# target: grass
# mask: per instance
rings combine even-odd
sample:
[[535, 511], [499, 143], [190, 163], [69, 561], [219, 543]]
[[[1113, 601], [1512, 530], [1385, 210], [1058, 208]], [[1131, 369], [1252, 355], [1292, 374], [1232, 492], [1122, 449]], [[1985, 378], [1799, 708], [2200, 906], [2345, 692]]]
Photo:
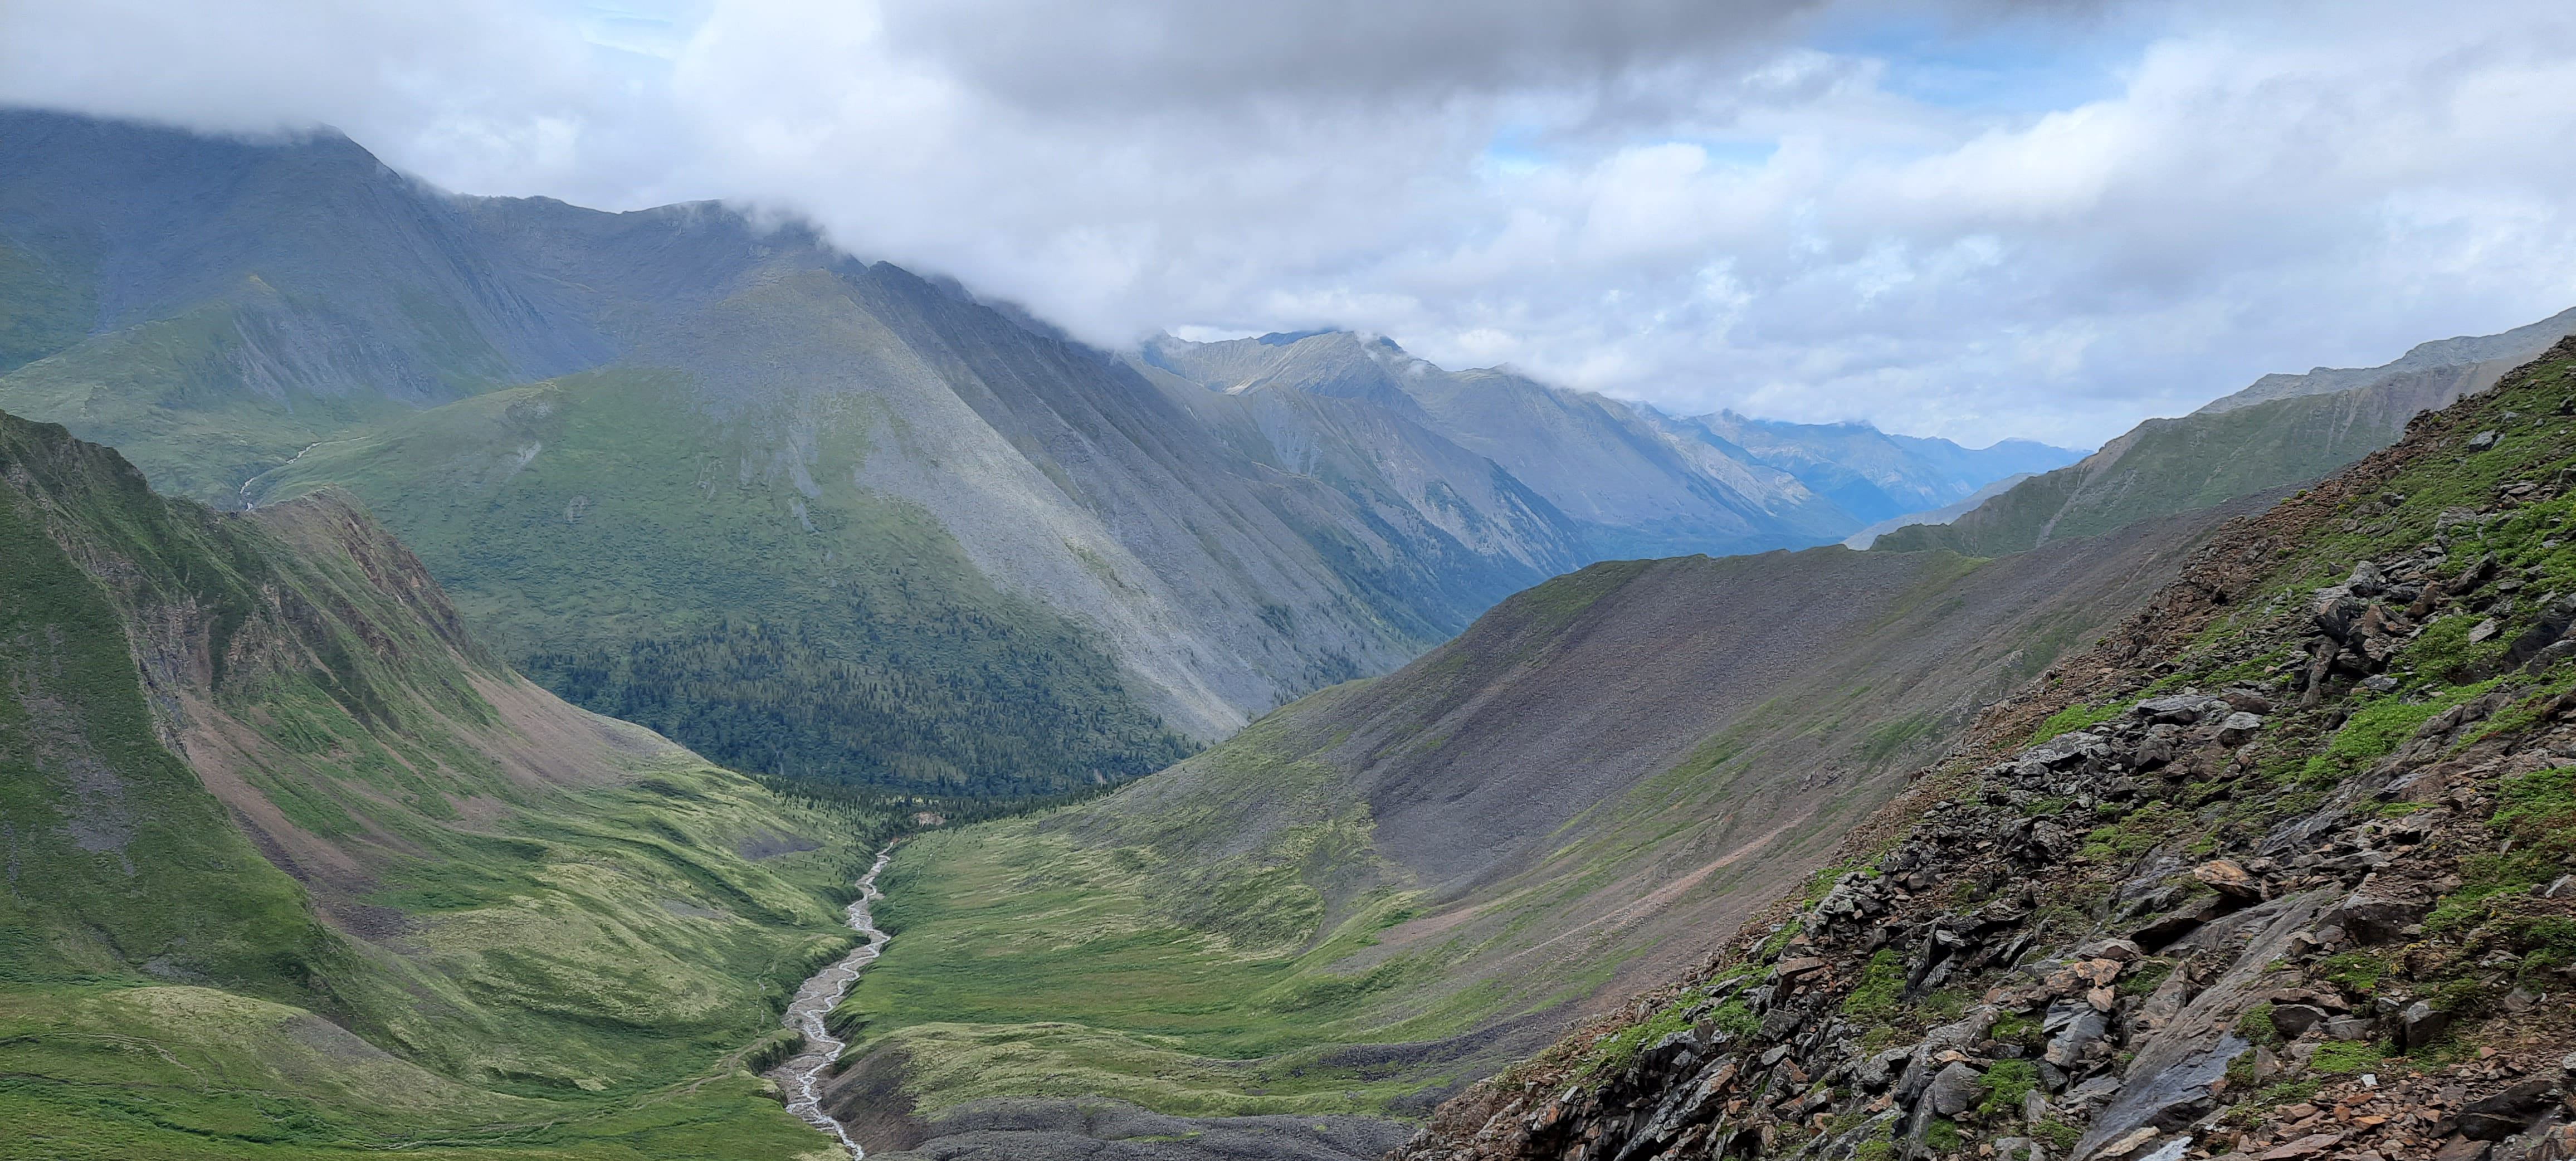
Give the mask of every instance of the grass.
[[1864, 1020], [1884, 1019], [1897, 1013], [1902, 1005], [1902, 994], [1906, 980], [1906, 967], [1903, 957], [1893, 949], [1882, 949], [1873, 955], [1864, 969], [1863, 975], [1845, 998], [1842, 1008], [1845, 1014]]
[[2027, 745], [2036, 745], [2065, 733], [2082, 730], [2117, 716], [2125, 710], [2124, 706], [2108, 703], [2098, 706], [2076, 703], [2057, 711], [2036, 728], [2028, 740]]

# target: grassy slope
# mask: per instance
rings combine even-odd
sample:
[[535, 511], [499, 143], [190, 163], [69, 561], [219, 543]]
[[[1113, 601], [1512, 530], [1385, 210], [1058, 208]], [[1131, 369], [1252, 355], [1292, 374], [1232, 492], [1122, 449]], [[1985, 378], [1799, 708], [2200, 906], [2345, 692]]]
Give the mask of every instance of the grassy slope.
[[[364, 387], [320, 395], [292, 382], [312, 372], [295, 360], [324, 356], [291, 350], [300, 330], [324, 329], [328, 322], [296, 316], [297, 306], [252, 276], [228, 297], [208, 300], [164, 316], [89, 336], [85, 312], [71, 331], [68, 317], [0, 317], [0, 410], [62, 423], [82, 438], [116, 447], [164, 492], [223, 507], [239, 507], [243, 483], [288, 461], [312, 443], [343, 437], [411, 412], [411, 408]], [[50, 295], [12, 313], [67, 315], [84, 298], [68, 285], [42, 288]], [[9, 256], [0, 252], [0, 289], [17, 285]], [[27, 359], [8, 358], [14, 337]]]
[[48, 428], [0, 416], [0, 453], [11, 486], [0, 504], [0, 663], [11, 689], [0, 710], [8, 775], [0, 810], [12, 879], [0, 919], [0, 1104], [47, 1156], [299, 1156], [400, 1139], [470, 1142], [558, 1156], [795, 1156], [818, 1140], [766, 1100], [737, 1061], [810, 966], [848, 946], [832, 905], [862, 853], [846, 819], [791, 805], [650, 735], [555, 704], [479, 654], [410, 557], [345, 503], [321, 496], [245, 518], [155, 497], [120, 459]]
[[[901, 1051], [918, 1113], [987, 1095], [1114, 1095], [1168, 1111], [1196, 1113], [1416, 1109], [1423, 1094], [1488, 1070], [1559, 1015], [1695, 957], [1759, 899], [1800, 878], [1917, 763], [1940, 749], [1984, 693], [2027, 678], [2152, 582], [2155, 554], [2194, 536], [2216, 518], [2141, 533], [2133, 552], [1988, 563], [1933, 552], [1899, 558], [1842, 552], [1598, 565], [1513, 597], [1466, 635], [1393, 676], [1312, 694], [1178, 768], [1082, 808], [922, 838], [897, 852], [880, 917], [899, 937], [836, 1015], [857, 1033], [858, 1051]], [[1528, 805], [1539, 831], [1495, 845], [1513, 856], [1486, 870], [1430, 870], [1410, 827], [1461, 827], [1493, 807], [1473, 786], [1504, 777], [1487, 755], [1529, 747], [1555, 760], [1551, 735], [1638, 697], [1640, 686], [1693, 690], [1680, 704], [1645, 709], [1671, 736], [1538, 782], [1537, 798], [1590, 779], [1589, 805]], [[1658, 618], [1723, 623], [1713, 609], [1755, 590], [1840, 587], [1817, 579], [1858, 569], [1871, 575], [1832, 649], [1746, 656], [1749, 673], [1726, 677], [1729, 649]], [[1456, 797], [1424, 809], [1391, 792], [1458, 747]]]
[[320, 447], [274, 477], [277, 496], [331, 481], [355, 491], [442, 572], [462, 613], [513, 662], [576, 702], [659, 729], [730, 765], [828, 781], [983, 794], [1040, 794], [1148, 772], [1186, 751], [1124, 692], [1115, 665], [1061, 615], [993, 588], [926, 512], [871, 492], [810, 482], [848, 478], [852, 448], [817, 439], [812, 462], [779, 463], [699, 412], [677, 373], [619, 368], [488, 394], [404, 419], [377, 433]]
[[2023, 482], [1948, 525], [1913, 525], [1882, 536], [1872, 547], [1896, 552], [1941, 548], [1982, 556], [2020, 551], [2048, 541], [2103, 534], [2142, 518], [2196, 509], [2260, 490], [2312, 480], [2396, 440], [2414, 413], [2447, 403], [2461, 373], [2411, 376], [2353, 391], [2276, 400], [2222, 412], [2147, 421], [2091, 458]]

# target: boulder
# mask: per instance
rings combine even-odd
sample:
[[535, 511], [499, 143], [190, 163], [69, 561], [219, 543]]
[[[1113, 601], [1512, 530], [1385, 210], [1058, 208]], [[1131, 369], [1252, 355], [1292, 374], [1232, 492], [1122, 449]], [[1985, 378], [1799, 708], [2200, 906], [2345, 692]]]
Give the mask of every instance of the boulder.
[[2273, 1004], [2270, 1014], [2272, 1027], [2285, 1039], [2296, 1039], [2327, 1020], [2327, 1013], [2315, 1006], [2296, 1003]]
[[2523, 1130], [2555, 1101], [2560, 1091], [2558, 1082], [2552, 1079], [2534, 1079], [2464, 1106], [2458, 1117], [2458, 1125], [2462, 1135], [2475, 1140], [2500, 1141]]
[[2226, 716], [2219, 724], [2216, 737], [2222, 746], [2232, 748], [2240, 746], [2252, 740], [2263, 725], [2263, 718], [2250, 712], [2238, 711]]
[[2263, 893], [2261, 883], [2242, 866], [2230, 860], [2220, 859], [2203, 863], [2194, 869], [2193, 874], [2197, 880], [2211, 887], [2220, 895], [2243, 902], [2259, 901]]
[[2449, 1014], [2435, 1009], [2428, 1002], [2419, 1000], [2404, 1009], [2399, 1018], [2405, 1047], [2410, 1051], [2431, 1045], [2440, 1039], [2447, 1031], [2451, 1021]]
[[1963, 1062], [1953, 1061], [1934, 1075], [1927, 1090], [1927, 1095], [1935, 1111], [1944, 1116], [1955, 1116], [1974, 1106], [1978, 1096], [1978, 1083], [1982, 1075], [1979, 1071]]
[[2194, 724], [2215, 707], [2221, 709], [2229, 708], [2223, 699], [2197, 694], [2180, 694], [2143, 700], [2133, 707], [2132, 713], [2151, 722], [2185, 725]]
[[[2338, 643], [2350, 643], [2370, 606], [2346, 587], [2338, 585], [2316, 590], [2308, 610], [2316, 628]], [[2189, 719], [2184, 719], [2182, 724], [2189, 724]]]
[[2229, 690], [2221, 696], [2235, 710], [2261, 715], [2270, 715], [2275, 707], [2271, 699], [2258, 692], [2247, 690]]
[[2364, 890], [2354, 892], [2320, 916], [2321, 925], [2340, 927], [2346, 935], [2364, 944], [2382, 944], [2395, 942], [2403, 938], [2404, 929], [2421, 921], [2430, 908], [2426, 903], [2369, 893], [2366, 885]]
[[2080, 1061], [2086, 1049], [2101, 1039], [2107, 1031], [2107, 1021], [2105, 1015], [2088, 1004], [2076, 1005], [2060, 1005], [2051, 1011], [2049, 1023], [2057, 1024], [2062, 1010], [2067, 1011], [2063, 1026], [2048, 1042], [2044, 1055], [2046, 1061], [2061, 1068], [2068, 1068]]
[[2385, 575], [2374, 561], [2364, 560], [2357, 564], [2344, 584], [2355, 595], [2366, 597], [2375, 596], [2386, 590], [2388, 585]]

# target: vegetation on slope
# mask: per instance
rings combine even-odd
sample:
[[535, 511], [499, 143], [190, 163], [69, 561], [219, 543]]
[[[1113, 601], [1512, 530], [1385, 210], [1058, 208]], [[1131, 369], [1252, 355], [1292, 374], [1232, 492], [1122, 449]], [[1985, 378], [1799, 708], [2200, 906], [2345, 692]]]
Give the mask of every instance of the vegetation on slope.
[[565, 707], [496, 665], [469, 641], [418, 563], [344, 500], [322, 494], [247, 516], [156, 497], [124, 460], [51, 427], [0, 415], [0, 775], [0, 838], [11, 874], [0, 921], [0, 1109], [46, 1156], [310, 1156], [410, 1140], [474, 1155], [789, 1157], [819, 1140], [767, 1100], [743, 1063], [803, 976], [852, 942], [835, 909], [867, 852], [858, 840], [891, 820], [794, 804], [638, 729]]
[[2149, 419], [2087, 460], [2028, 479], [1946, 525], [1913, 525], [1888, 533], [1871, 545], [1875, 550], [1914, 551], [1938, 547], [1978, 556], [2020, 552], [2050, 541], [2108, 533], [2142, 518], [2202, 508], [2234, 497], [2315, 479], [2397, 440], [2413, 414], [2449, 403], [2472, 380], [2471, 368], [2452, 368], [2399, 377], [2345, 392], [2291, 397], [2172, 419]]
[[380, 433], [321, 446], [275, 477], [277, 496], [330, 480], [362, 496], [420, 553], [447, 563], [447, 589], [477, 630], [529, 675], [580, 706], [654, 728], [729, 766], [816, 782], [975, 796], [1037, 796], [1131, 778], [1177, 760], [1188, 748], [1129, 697], [1115, 663], [1072, 622], [1035, 601], [995, 590], [930, 515], [893, 498], [812, 480], [847, 480], [852, 448], [820, 441], [811, 459], [783, 462], [695, 409], [683, 376], [619, 368], [481, 396], [392, 424]]

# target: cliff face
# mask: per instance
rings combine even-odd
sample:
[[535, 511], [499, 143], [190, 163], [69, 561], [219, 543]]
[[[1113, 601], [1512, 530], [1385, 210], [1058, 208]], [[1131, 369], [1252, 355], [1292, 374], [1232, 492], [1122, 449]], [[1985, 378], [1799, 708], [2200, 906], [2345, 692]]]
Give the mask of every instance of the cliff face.
[[1851, 835], [1830, 870], [1748, 927], [1711, 963], [1449, 1103], [1397, 1157], [1418, 1161], [1472, 1158], [1925, 1157], [2567, 1157], [2575, 1140], [2563, 1069], [2576, 1032], [2561, 995], [2576, 957], [2576, 904], [2566, 872], [2576, 853], [2576, 557], [2560, 542], [2576, 479], [2576, 341], [2509, 375], [2495, 392], [2419, 418], [2398, 444], [2214, 538], [2146, 608], [1983, 717], [1959, 751]]

